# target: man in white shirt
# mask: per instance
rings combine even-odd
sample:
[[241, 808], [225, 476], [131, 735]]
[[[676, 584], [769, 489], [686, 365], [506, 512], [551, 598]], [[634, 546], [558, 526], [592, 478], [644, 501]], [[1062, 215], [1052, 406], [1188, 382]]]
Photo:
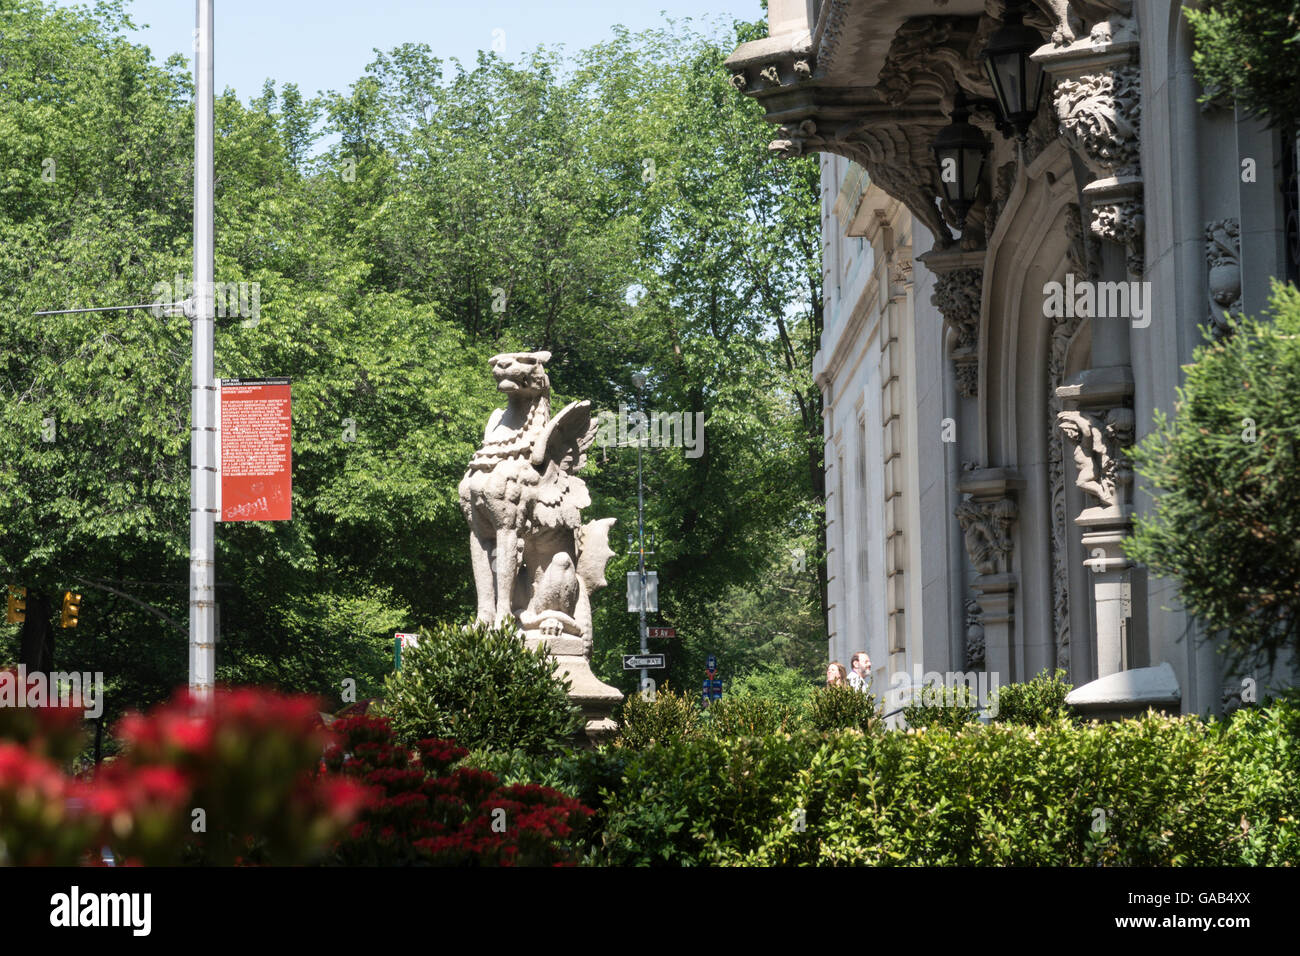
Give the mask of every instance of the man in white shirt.
[[848, 676], [849, 685], [854, 689], [863, 692], [867, 692], [870, 681], [871, 663], [868, 654], [864, 651], [859, 651], [853, 655], [851, 662], [851, 670]]

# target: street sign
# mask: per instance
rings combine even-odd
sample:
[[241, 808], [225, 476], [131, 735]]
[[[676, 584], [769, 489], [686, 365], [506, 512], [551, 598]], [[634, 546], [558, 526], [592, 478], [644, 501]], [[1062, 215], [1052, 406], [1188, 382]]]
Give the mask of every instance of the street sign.
[[[636, 571], [628, 571], [627, 576], [627, 608], [629, 612], [636, 613], [642, 610], [640, 606], [641, 587], [640, 574]], [[651, 613], [659, 611], [657, 596], [658, 583], [656, 571], [647, 571], [645, 586], [646, 606], [644, 610]]]
[[706, 660], [706, 670], [711, 671], [717, 671], [717, 660], [715, 655], [709, 654]]
[[649, 627], [647, 630], [649, 638], [653, 638], [668, 639], [676, 637], [676, 632], [674, 628], [670, 627]]
[[641, 655], [623, 655], [623, 670], [652, 669], [666, 669], [666, 654], [651, 654]]
[[407, 648], [418, 646], [419, 636], [417, 633], [410, 633], [396, 632], [394, 642], [394, 663], [395, 669], [400, 670], [401, 663], [402, 649]]
[[220, 467], [217, 501], [218, 520], [225, 522], [290, 520], [292, 511], [291, 391], [289, 378], [221, 379], [217, 403], [219, 425], [216, 454]]

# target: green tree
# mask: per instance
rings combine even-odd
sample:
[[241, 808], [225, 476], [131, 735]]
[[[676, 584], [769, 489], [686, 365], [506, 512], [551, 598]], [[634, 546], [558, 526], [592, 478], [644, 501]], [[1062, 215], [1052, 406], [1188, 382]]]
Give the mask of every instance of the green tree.
[[1204, 0], [1199, 9], [1183, 8], [1194, 35], [1193, 63], [1199, 80], [1206, 88], [1205, 100], [1225, 93], [1235, 97], [1246, 111], [1267, 120], [1270, 124], [1294, 130], [1300, 125], [1300, 0]]
[[1229, 338], [1199, 347], [1171, 418], [1158, 411], [1154, 430], [1131, 453], [1139, 474], [1158, 492], [1154, 512], [1139, 518], [1125, 552], [1157, 574], [1175, 578], [1183, 604], [1211, 632], [1225, 632], [1225, 648], [1233, 668], [1263, 658], [1271, 667], [1279, 650], [1300, 651], [1300, 488], [1294, 478], [1300, 459], [1300, 424], [1295, 417], [1294, 398], [1300, 388], [1300, 293], [1292, 286], [1275, 283], [1270, 305], [1272, 321], [1243, 317]]

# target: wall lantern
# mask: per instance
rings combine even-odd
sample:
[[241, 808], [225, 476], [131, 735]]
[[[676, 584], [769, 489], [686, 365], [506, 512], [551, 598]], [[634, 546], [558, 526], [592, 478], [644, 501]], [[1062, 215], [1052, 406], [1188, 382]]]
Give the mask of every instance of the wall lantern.
[[964, 230], [967, 214], [975, 202], [990, 145], [982, 132], [968, 121], [970, 112], [965, 94], [959, 89], [956, 94], [951, 124], [940, 132], [932, 146], [939, 169], [942, 192], [956, 218], [958, 228]]
[[983, 63], [1003, 116], [1015, 130], [1019, 140], [1024, 143], [1028, 130], [1038, 111], [1045, 83], [1045, 72], [1041, 65], [1029, 58], [1043, 43], [1040, 33], [1022, 23], [1023, 11], [1015, 8], [1007, 10], [1005, 23], [993, 33], [981, 55]]

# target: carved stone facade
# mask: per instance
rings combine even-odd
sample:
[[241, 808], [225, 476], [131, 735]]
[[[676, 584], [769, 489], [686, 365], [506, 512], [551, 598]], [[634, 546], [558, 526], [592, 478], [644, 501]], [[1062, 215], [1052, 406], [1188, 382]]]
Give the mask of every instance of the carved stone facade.
[[[1023, 21], [1043, 39], [1031, 55], [1049, 74], [1043, 100], [1022, 144], [1000, 136], [998, 111], [972, 102], [971, 121], [988, 139], [987, 164], [961, 234], [943, 200], [931, 144], [950, 121], [958, 91], [975, 101], [991, 97], [979, 54], [1007, 15], [1007, 0], [773, 0], [773, 36], [742, 46], [728, 60], [737, 88], [760, 102], [779, 129], [771, 148], [788, 155], [829, 154], [823, 166], [827, 255], [826, 324], [815, 369], [827, 408], [827, 439], [845, 463], [826, 508], [839, 550], [830, 653], [841, 657], [867, 646], [877, 662], [877, 679], [922, 662], [926, 669], [984, 668], [1011, 682], [1060, 666], [1075, 684], [1100, 684], [1120, 673], [1168, 663], [1180, 683], [1184, 713], [1220, 707], [1221, 665], [1204, 643], [1185, 640], [1196, 624], [1170, 605], [1169, 581], [1150, 582], [1124, 553], [1135, 515], [1153, 507], [1137, 485], [1126, 451], [1151, 429], [1156, 408], [1171, 409], [1207, 313], [1215, 329], [1229, 330], [1232, 314], [1257, 310], [1268, 275], [1284, 274], [1287, 212], [1278, 212], [1276, 169], [1287, 168], [1271, 139], [1231, 110], [1203, 111], [1188, 59], [1190, 44], [1182, 0], [1034, 0]], [[1140, 293], [1147, 307], [1130, 316], [1047, 306], [1049, 284]], [[1260, 170], [1259, 185], [1240, 176], [1242, 156]]]

